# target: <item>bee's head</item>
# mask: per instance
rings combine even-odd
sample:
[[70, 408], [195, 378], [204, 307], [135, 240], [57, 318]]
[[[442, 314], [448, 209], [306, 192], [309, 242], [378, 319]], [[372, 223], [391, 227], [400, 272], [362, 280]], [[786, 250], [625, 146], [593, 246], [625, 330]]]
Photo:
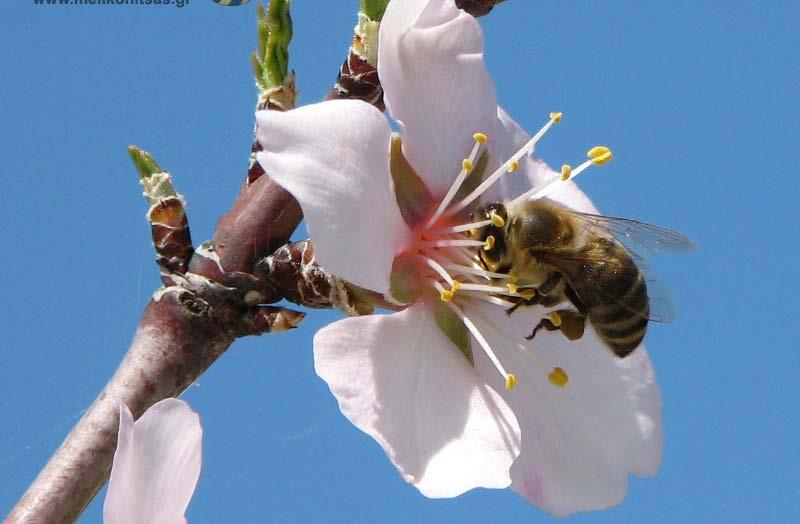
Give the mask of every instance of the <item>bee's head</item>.
[[472, 214], [473, 221], [491, 220], [494, 215], [500, 218], [495, 220], [496, 224], [490, 224], [474, 230], [473, 238], [485, 242], [490, 235], [494, 238], [494, 243], [490, 249], [479, 249], [479, 255], [487, 270], [495, 272], [503, 272], [508, 271], [510, 265], [507, 260], [508, 256], [506, 241], [506, 232], [509, 225], [508, 212], [505, 205], [499, 202], [495, 202], [483, 207], [477, 212]]

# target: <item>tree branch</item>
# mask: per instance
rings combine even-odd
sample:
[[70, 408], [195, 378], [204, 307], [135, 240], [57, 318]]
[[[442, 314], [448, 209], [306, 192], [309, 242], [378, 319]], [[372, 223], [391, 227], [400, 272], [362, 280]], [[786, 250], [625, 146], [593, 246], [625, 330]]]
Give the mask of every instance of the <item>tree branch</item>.
[[[270, 305], [284, 297], [310, 307], [338, 307], [350, 314], [367, 314], [375, 307], [399, 308], [381, 296], [339, 280], [315, 264], [312, 244], [307, 241], [284, 245], [303, 217], [295, 199], [265, 174], [255, 157], [261, 146], [254, 139], [245, 183], [231, 209], [220, 218], [212, 239], [193, 249], [185, 207], [171, 180], [150, 155], [132, 146], [130, 152], [145, 188], [155, 253], [164, 285], [146, 306], [130, 348], [111, 379], [8, 516], [5, 523], [74, 522], [108, 478], [116, 444], [119, 404], [125, 403], [136, 418], [161, 399], [178, 396], [221, 356], [236, 338], [296, 328], [304, 314]], [[296, 101], [295, 76], [288, 69], [288, 47], [291, 36], [290, 0], [272, 0], [267, 10], [257, 7], [259, 46], [253, 57], [253, 68], [259, 92], [257, 109], [290, 110]], [[364, 100], [383, 110], [383, 92], [377, 73], [377, 38], [380, 20], [388, 0], [364, 0], [352, 44], [333, 89], [325, 98], [352, 98]], [[487, 13], [499, 0], [460, 0], [459, 5], [476, 16]]]

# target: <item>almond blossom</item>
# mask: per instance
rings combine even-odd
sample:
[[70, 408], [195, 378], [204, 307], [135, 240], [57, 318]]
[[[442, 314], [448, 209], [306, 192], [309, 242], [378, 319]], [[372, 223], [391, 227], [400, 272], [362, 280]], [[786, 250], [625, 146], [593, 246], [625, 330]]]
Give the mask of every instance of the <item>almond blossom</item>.
[[105, 524], [126, 524], [145, 523], [178, 524], [187, 522], [184, 515], [197, 483], [201, 465], [201, 449], [202, 431], [198, 416], [184, 401], [169, 398], [152, 405], [135, 423], [129, 409], [124, 404], [120, 404], [120, 420], [117, 447], [114, 457], [103, 513]]
[[588, 326], [583, 338], [572, 343], [559, 333], [543, 332], [530, 342], [524, 338], [548, 311], [538, 306], [523, 307], [510, 316], [505, 311], [526, 294], [511, 283], [498, 285], [507, 275], [490, 273], [474, 262], [477, 250], [492, 247], [471, 238], [468, 232], [499, 218], [469, 218], [482, 203], [548, 197], [580, 212], [597, 212], [571, 179], [593, 165], [605, 163], [612, 154], [605, 148], [592, 149], [588, 160], [573, 169], [565, 166], [559, 174], [531, 155], [536, 145], [562, 115], [553, 112], [542, 129], [531, 138], [497, 105], [494, 86], [483, 62], [483, 35], [475, 19], [456, 8], [452, 0], [392, 0], [384, 16], [379, 37], [378, 66], [388, 112], [402, 132], [393, 136], [390, 120], [375, 108], [360, 101], [329, 101], [286, 112], [260, 111], [258, 138], [264, 150], [257, 156], [267, 173], [296, 197], [302, 207], [318, 262], [331, 273], [403, 305], [400, 312], [342, 319], [320, 330], [314, 338], [315, 369], [337, 398], [342, 414], [381, 445], [404, 478], [428, 497], [453, 497], [476, 487], [511, 488], [542, 509], [557, 515], [608, 507], [623, 500], [629, 475], [652, 476], [660, 466], [662, 443], [660, 394], [644, 347], [624, 359], [614, 358]]

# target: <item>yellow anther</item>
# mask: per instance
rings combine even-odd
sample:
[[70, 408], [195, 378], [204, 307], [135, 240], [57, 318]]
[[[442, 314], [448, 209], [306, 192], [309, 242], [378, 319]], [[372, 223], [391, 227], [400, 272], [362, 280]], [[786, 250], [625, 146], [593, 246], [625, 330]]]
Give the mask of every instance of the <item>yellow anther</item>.
[[516, 283], [514, 282], [507, 282], [506, 285], [510, 293], [515, 294], [518, 292], [518, 287]]
[[505, 220], [500, 216], [493, 210], [490, 214], [490, 219], [492, 223], [495, 227], [503, 227], [505, 224]]
[[572, 171], [572, 167], [567, 164], [565, 164], [561, 166], [561, 179], [565, 181], [569, 179]]
[[551, 383], [557, 387], [562, 388], [566, 386], [568, 382], [569, 378], [565, 370], [559, 367], [555, 367], [550, 373], [548, 377]]
[[536, 295], [536, 291], [532, 289], [526, 289], [528, 290], [523, 290], [519, 292], [519, 294], [522, 298], [526, 300], [530, 300]]
[[551, 311], [548, 316], [551, 322], [554, 326], [558, 327], [561, 325], [562, 321], [561, 317], [559, 313], [555, 311]]
[[516, 386], [516, 378], [514, 374], [511, 373], [510, 372], [506, 378], [506, 383], [505, 385], [506, 389], [511, 390]]
[[494, 247], [495, 243], [495, 237], [491, 235], [489, 235], [485, 240], [485, 244], [483, 247], [484, 250], [487, 251], [491, 250]]
[[481, 144], [485, 144], [487, 142], [488, 138], [486, 134], [478, 132], [473, 135], [474, 140], [479, 143]]
[[452, 301], [454, 296], [454, 292], [450, 290], [443, 290], [441, 291], [440, 292], [440, 299], [445, 302], [450, 302]]
[[557, 123], [559, 123], [563, 117], [563, 113], [559, 112], [551, 112], [550, 115], [550, 119]]
[[458, 281], [456, 281], [454, 280], [451, 286], [451, 291], [454, 293], [458, 291], [461, 288], [462, 284]]
[[472, 162], [468, 159], [464, 159], [462, 162], [462, 168], [467, 174], [471, 173], [474, 169], [474, 166]]
[[476, 237], [478, 234], [478, 230], [474, 228], [472, 229], [470, 229], [469, 232], [472, 237]]
[[587, 157], [591, 159], [593, 163], [597, 165], [601, 165], [606, 163], [611, 160], [613, 156], [611, 151], [608, 147], [602, 146], [595, 146], [587, 152]]
[[515, 160], [510, 163], [507, 173], [512, 173], [516, 171], [519, 167], [519, 161]]

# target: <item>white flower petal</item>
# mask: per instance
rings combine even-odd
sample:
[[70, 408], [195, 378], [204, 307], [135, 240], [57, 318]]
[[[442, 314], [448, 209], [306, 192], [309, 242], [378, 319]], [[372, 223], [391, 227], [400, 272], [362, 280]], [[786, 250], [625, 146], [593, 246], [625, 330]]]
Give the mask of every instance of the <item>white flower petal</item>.
[[[555, 515], [566, 515], [574, 512], [601, 509], [617, 504], [624, 498], [629, 473], [645, 476], [654, 475], [661, 463], [662, 447], [661, 402], [659, 389], [646, 351], [642, 346], [626, 359], [615, 358], [599, 340], [589, 325], [583, 338], [572, 343], [559, 332], [540, 331], [532, 342], [524, 340], [539, 319], [531, 313], [541, 314], [541, 308], [521, 308], [509, 318], [500, 308], [479, 306], [478, 322], [506, 369], [517, 376], [517, 388], [501, 393], [514, 410], [522, 432], [522, 452], [512, 468], [513, 489], [538, 506]], [[502, 381], [495, 369], [485, 356], [475, 352], [476, 367], [490, 384], [501, 387]], [[570, 379], [565, 388], [558, 388], [548, 381], [548, 375], [555, 366], [563, 368]], [[487, 326], [487, 320], [507, 333], [508, 337], [500, 338]], [[518, 340], [527, 349], [523, 351], [514, 346]]]
[[471, 135], [479, 131], [493, 136], [496, 120], [496, 99], [494, 87], [483, 61], [483, 37], [481, 28], [474, 18], [456, 7], [452, 0], [408, 0], [389, 3], [383, 18], [379, 38], [378, 72], [385, 92], [384, 99], [392, 117], [399, 122], [403, 131], [403, 150], [408, 160], [428, 187], [434, 198], [443, 196], [460, 170], [462, 159], [467, 157], [474, 143]]
[[315, 366], [318, 375], [326, 381], [339, 403], [341, 411], [356, 426], [376, 439], [407, 481], [414, 484], [427, 497], [453, 497], [475, 487], [504, 488], [510, 484], [509, 467], [517, 454], [518, 428], [514, 415], [499, 395], [485, 384], [465, 358], [437, 327], [429, 309], [425, 305], [417, 304], [400, 313], [348, 318], [325, 327], [316, 334], [314, 341]]
[[201, 466], [201, 450], [202, 430], [198, 416], [185, 402], [175, 399], [165, 399], [153, 405], [134, 424], [132, 415], [126, 406], [120, 404], [120, 421], [117, 446], [104, 507], [104, 523], [109, 524], [131, 524], [148, 522], [168, 524], [185, 522], [184, 515], [197, 483]]
[[[520, 167], [516, 172], [503, 176], [484, 197], [483, 202], [500, 201], [513, 198], [546, 181], [558, 174], [543, 161], [530, 155], [523, 158]], [[493, 157], [498, 157], [502, 163], [524, 145], [530, 137], [502, 108], [498, 107], [497, 112], [498, 119], [497, 140], [493, 142], [491, 153]], [[597, 209], [588, 198], [573, 181], [569, 181], [548, 195], [549, 198], [577, 211], [588, 213], [597, 213]]]
[[257, 113], [258, 139], [264, 150], [258, 154], [258, 160], [268, 174], [297, 198], [303, 210], [309, 233], [314, 242], [317, 262], [330, 272], [360, 286], [382, 293], [388, 292], [392, 261], [397, 251], [406, 241], [409, 231], [401, 216], [392, 188], [388, 165], [388, 156], [391, 132], [388, 122], [377, 109], [362, 101], [340, 100], [305, 106], [288, 112], [264, 111]]

